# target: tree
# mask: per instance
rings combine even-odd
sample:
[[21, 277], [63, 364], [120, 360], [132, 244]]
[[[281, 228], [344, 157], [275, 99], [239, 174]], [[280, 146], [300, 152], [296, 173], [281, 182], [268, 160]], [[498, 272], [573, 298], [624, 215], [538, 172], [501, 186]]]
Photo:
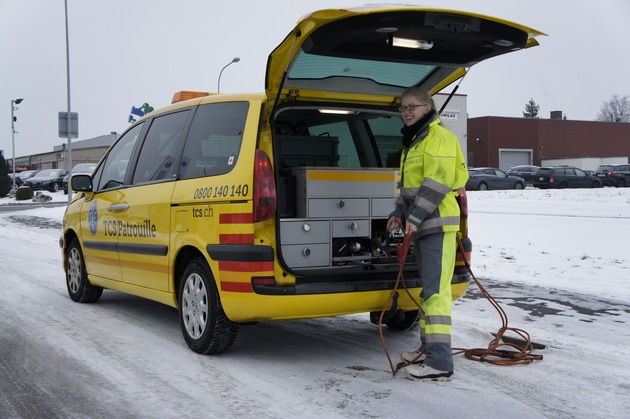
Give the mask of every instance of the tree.
[[615, 93], [610, 100], [604, 102], [597, 117], [597, 121], [616, 122], [630, 122], [630, 100], [628, 96], [619, 97]]
[[8, 166], [4, 157], [0, 153], [0, 197], [5, 197], [9, 192], [12, 186], [12, 180], [8, 174]]
[[536, 104], [532, 97], [527, 104], [525, 106], [525, 110], [523, 113], [523, 117], [526, 118], [530, 119], [534, 119], [538, 118], [538, 114], [540, 106]]

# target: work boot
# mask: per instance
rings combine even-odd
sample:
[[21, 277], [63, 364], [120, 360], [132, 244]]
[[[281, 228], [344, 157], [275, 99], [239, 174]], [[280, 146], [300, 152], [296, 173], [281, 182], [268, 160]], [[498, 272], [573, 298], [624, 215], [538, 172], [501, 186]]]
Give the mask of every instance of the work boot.
[[404, 368], [406, 378], [417, 381], [451, 381], [453, 378], [453, 371], [443, 371], [435, 369], [425, 364], [413, 364], [408, 366]]
[[421, 348], [416, 351], [408, 351], [400, 353], [400, 358], [402, 362], [413, 364], [422, 364], [426, 357], [426, 352]]

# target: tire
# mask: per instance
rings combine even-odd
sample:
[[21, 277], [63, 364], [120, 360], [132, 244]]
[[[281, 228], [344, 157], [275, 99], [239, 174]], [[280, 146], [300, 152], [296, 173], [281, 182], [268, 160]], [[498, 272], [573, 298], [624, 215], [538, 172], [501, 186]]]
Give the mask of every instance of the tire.
[[567, 182], [561, 182], [559, 186], [560, 189], [566, 189], [568, 186]]
[[481, 182], [478, 187], [479, 192], [480, 191], [483, 191], [488, 190], [487, 184], [483, 182]]
[[616, 187], [621, 188], [621, 187], [625, 187], [626, 185], [626, 183], [624, 179], [619, 179], [616, 184]]
[[597, 181], [593, 182], [592, 188], [600, 188], [602, 187], [602, 183], [600, 182], [595, 182]]
[[405, 311], [399, 310], [394, 316], [385, 322], [388, 327], [395, 330], [407, 330], [411, 328], [417, 321], [419, 313], [419, 310], [409, 311]]
[[79, 241], [75, 238], [71, 242], [68, 248], [66, 256], [66, 281], [68, 293], [71, 299], [76, 302], [83, 303], [90, 303], [98, 301], [102, 294], [103, 288], [91, 284], [88, 278], [84, 260]]
[[520, 190], [524, 189], [524, 187], [523, 183], [519, 182], [516, 182], [514, 185], [514, 189], [516, 190]]
[[198, 257], [190, 261], [181, 278], [179, 290], [179, 317], [183, 336], [190, 349], [201, 354], [219, 354], [228, 350], [234, 342], [238, 333], [239, 325], [229, 320], [223, 310], [214, 279], [204, 258]]
[[54, 192], [55, 193], [59, 191], [59, 184], [55, 182], [55, 183], [52, 184], [51, 188], [51, 192]]

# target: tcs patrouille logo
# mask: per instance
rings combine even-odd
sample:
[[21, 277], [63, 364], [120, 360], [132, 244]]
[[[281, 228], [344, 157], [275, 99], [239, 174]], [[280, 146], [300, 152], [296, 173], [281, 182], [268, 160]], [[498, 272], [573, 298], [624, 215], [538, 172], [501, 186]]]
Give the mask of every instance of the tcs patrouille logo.
[[88, 223], [90, 231], [92, 235], [95, 235], [97, 231], [98, 221], [97, 205], [97, 201], [95, 200], [90, 207], [88, 213]]

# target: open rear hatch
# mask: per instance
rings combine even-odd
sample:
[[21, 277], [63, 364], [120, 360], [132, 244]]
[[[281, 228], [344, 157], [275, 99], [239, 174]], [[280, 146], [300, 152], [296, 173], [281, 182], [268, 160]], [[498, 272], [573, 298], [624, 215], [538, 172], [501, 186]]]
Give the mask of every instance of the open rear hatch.
[[[311, 292], [328, 292], [332, 282], [342, 290], [341, 277], [353, 283], [351, 274], [364, 281], [371, 281], [371, 290], [379, 279], [389, 281], [397, 275], [395, 243], [386, 231], [387, 217], [394, 207], [398, 163], [396, 156], [401, 146], [400, 128], [404, 125], [396, 108], [403, 90], [413, 86], [422, 86], [433, 94], [462, 77], [469, 67], [485, 59], [537, 45], [535, 37], [543, 33], [530, 28], [487, 16], [433, 8], [395, 6], [324, 10], [302, 17], [296, 27], [270, 55], [267, 66], [266, 93], [272, 105], [265, 109], [272, 126], [279, 209], [278, 216], [279, 253], [285, 267], [303, 281], [313, 281]], [[418, 278], [415, 266], [409, 258], [409, 278]], [[346, 290], [358, 289], [355, 282]], [[330, 284], [322, 289], [314, 284]]]

